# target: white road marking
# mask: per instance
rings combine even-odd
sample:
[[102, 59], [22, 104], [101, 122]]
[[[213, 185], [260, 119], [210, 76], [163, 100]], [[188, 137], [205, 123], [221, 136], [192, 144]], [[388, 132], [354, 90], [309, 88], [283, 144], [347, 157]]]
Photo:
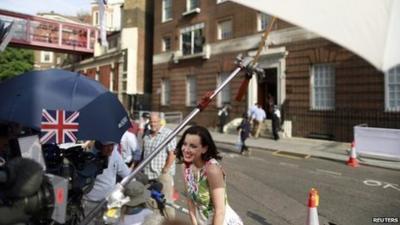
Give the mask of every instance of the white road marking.
[[221, 155], [225, 157], [234, 158], [238, 157], [239, 155], [235, 153], [222, 153]]
[[279, 164], [283, 166], [286, 166], [294, 168], [299, 168], [299, 165], [294, 164], [290, 163], [280, 162]]
[[400, 191], [400, 187], [399, 184], [395, 184], [387, 182], [375, 180], [369, 179], [365, 180], [364, 179], [363, 183], [368, 186], [378, 187], [382, 187], [384, 189], [390, 188], [395, 190]]
[[317, 172], [331, 174], [329, 175], [341, 176], [342, 174], [338, 172], [328, 170], [320, 169], [317, 168], [316, 170]]

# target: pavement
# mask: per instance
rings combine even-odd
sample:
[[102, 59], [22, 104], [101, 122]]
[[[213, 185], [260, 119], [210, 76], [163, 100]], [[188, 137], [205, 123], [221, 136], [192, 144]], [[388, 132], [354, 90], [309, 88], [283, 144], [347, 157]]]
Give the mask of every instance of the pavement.
[[[256, 139], [251, 137], [246, 140], [246, 145], [249, 147], [250, 151], [266, 151], [273, 152], [273, 154], [283, 154], [290, 157], [313, 157], [346, 163], [349, 158], [350, 143], [314, 139], [294, 137], [288, 138], [282, 138], [277, 141], [267, 138], [261, 137]], [[360, 166], [370, 166], [396, 170], [400, 170], [400, 161], [396, 160], [374, 157], [363, 155], [358, 155], [358, 159]], [[238, 136], [233, 134], [224, 134], [213, 131], [209, 129], [215, 142], [220, 149], [236, 152], [239, 152], [235, 146]], [[172, 129], [178, 125], [176, 124], [168, 124], [167, 126]]]

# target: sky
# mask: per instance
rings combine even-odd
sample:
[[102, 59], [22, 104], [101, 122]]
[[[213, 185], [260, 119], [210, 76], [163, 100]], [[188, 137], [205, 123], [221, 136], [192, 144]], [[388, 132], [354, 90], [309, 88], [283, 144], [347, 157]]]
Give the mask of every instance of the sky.
[[60, 14], [73, 16], [80, 12], [84, 11], [89, 12], [90, 10], [90, 3], [94, 0], [0, 0], [0, 9], [4, 9], [6, 10], [29, 14], [34, 15], [39, 12], [48, 12], [53, 11]]

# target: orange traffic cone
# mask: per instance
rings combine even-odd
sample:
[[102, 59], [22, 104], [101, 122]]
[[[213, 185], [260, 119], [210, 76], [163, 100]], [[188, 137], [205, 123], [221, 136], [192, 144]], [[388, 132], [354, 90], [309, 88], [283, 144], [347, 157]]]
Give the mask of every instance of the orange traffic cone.
[[347, 161], [347, 165], [353, 167], [358, 167], [359, 165], [359, 163], [356, 157], [356, 152], [355, 143], [354, 140], [351, 144], [351, 151], [349, 160]]
[[307, 221], [307, 225], [319, 225], [319, 221], [318, 216], [317, 207], [319, 204], [319, 197], [318, 192], [316, 189], [312, 188], [309, 193], [308, 208], [309, 208], [308, 213]]

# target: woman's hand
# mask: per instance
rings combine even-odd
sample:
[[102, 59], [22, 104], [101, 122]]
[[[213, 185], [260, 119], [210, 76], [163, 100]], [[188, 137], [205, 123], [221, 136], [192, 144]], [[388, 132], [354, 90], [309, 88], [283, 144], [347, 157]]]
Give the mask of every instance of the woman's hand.
[[188, 199], [188, 201], [189, 215], [192, 225], [197, 225], [197, 222], [195, 210], [195, 206], [193, 202], [191, 201], [193, 200]]

